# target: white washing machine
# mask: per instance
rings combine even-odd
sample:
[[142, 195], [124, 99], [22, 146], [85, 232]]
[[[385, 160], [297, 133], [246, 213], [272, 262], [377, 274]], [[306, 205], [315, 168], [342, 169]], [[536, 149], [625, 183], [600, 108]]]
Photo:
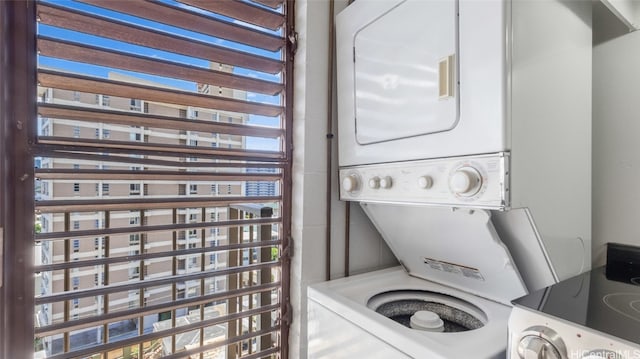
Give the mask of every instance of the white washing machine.
[[[308, 342], [309, 358], [504, 358], [507, 344], [507, 323], [511, 309], [511, 300], [527, 294], [527, 288], [508, 249], [500, 240], [492, 223], [490, 211], [439, 207], [362, 203], [362, 207], [384, 237], [403, 266], [313, 285], [308, 290]], [[530, 252], [531, 256], [538, 259], [538, 272], [549, 274], [552, 270], [542, 253], [542, 246], [536, 245], [538, 252]], [[573, 262], [574, 274], [581, 271], [582, 254], [564, 253], [568, 262]], [[421, 324], [421, 316], [427, 316], [426, 324]]]

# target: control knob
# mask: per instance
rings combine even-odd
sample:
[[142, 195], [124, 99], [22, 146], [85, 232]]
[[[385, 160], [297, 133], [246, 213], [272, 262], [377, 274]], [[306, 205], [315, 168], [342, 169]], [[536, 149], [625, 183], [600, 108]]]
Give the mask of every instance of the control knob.
[[566, 347], [563, 341], [555, 331], [543, 326], [537, 326], [528, 329], [518, 344], [517, 349], [518, 356], [522, 359], [562, 359], [566, 358]]
[[390, 176], [386, 176], [380, 179], [380, 186], [385, 189], [391, 188], [392, 186], [392, 179]]
[[418, 186], [423, 189], [428, 189], [432, 187], [433, 185], [433, 180], [431, 176], [422, 176], [418, 178]]
[[479, 172], [474, 167], [466, 166], [456, 170], [450, 179], [450, 189], [456, 194], [461, 196], [468, 197], [475, 195], [480, 189], [482, 185], [482, 178]]
[[342, 185], [343, 189], [347, 192], [354, 192], [358, 190], [359, 186], [359, 180], [357, 176], [355, 175], [349, 175], [345, 177], [344, 177], [342, 181]]
[[368, 186], [373, 189], [378, 189], [380, 186], [380, 178], [376, 176], [369, 179]]

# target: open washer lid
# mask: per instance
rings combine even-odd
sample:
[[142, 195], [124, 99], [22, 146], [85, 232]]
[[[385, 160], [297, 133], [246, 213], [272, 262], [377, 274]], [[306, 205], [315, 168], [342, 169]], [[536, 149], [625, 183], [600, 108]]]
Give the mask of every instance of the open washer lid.
[[528, 293], [525, 285], [506, 246], [501, 242], [491, 221], [491, 212], [483, 210], [468, 210], [439, 207], [400, 205], [362, 202], [361, 206], [370, 218], [403, 266], [411, 275], [443, 284], [492, 300], [509, 305], [512, 300]]

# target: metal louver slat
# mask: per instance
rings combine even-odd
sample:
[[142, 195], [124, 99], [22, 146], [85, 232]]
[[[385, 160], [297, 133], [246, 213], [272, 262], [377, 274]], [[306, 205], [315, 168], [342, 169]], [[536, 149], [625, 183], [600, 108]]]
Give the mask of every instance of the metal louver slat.
[[[132, 15], [154, 20], [162, 23], [200, 32], [208, 35], [274, 51], [280, 49], [285, 43], [284, 38], [276, 36], [221, 20], [184, 10], [155, 1], [123, 1], [101, 0], [80, 0], [81, 2], [113, 10]], [[281, 2], [279, 0], [261, 0], [271, 4], [270, 7]]]
[[[253, 168], [270, 169], [274, 170], [285, 166], [285, 163], [249, 162], [231, 162], [227, 161], [223, 162], [193, 162], [173, 161], [149, 158], [137, 158], [112, 155], [79, 153], [80, 149], [74, 149], [66, 150], [58, 148], [55, 146], [39, 146], [33, 148], [38, 155], [47, 156], [53, 158], [74, 160], [91, 162], [120, 163], [166, 167], [183, 167], [191, 169], [204, 168]], [[256, 161], [248, 159], [245, 158], [246, 161]], [[81, 150], [86, 151], [86, 149]]]
[[201, 279], [212, 276], [218, 276], [242, 273], [257, 270], [262, 270], [272, 268], [278, 266], [280, 262], [268, 262], [258, 264], [242, 266], [204, 272], [197, 272], [193, 274], [178, 275], [154, 279], [147, 279], [142, 281], [128, 282], [125, 284], [111, 285], [98, 288], [72, 292], [68, 292], [44, 296], [35, 297], [35, 305], [87, 297], [92, 297], [98, 295], [145, 288], [178, 282]]
[[246, 2], [237, 0], [223, 1], [195, 0], [178, 0], [182, 3], [236, 19], [251, 24], [273, 30], [275, 30], [282, 26], [285, 20], [282, 14], [264, 9]]
[[[80, 44], [40, 37], [37, 44], [40, 55], [110, 67], [116, 67], [132, 71], [176, 78], [184, 80], [218, 84], [220, 86], [275, 95], [283, 90], [283, 85], [277, 83], [251, 78], [243, 77], [220, 71], [204, 69], [199, 67], [173, 63], [169, 61], [148, 58], [111, 50]], [[117, 1], [111, 3], [123, 3]]]
[[40, 86], [76, 91], [103, 94], [173, 104], [180, 104], [199, 107], [213, 107], [222, 110], [268, 116], [279, 116], [282, 112], [282, 108], [278, 106], [256, 103], [234, 99], [222, 98], [215, 96], [200, 94], [195, 94], [184, 91], [171, 90], [119, 81], [100, 79], [46, 70], [39, 70], [38, 75], [38, 81]]
[[243, 173], [218, 173], [196, 172], [172, 171], [138, 171], [116, 170], [99, 171], [93, 170], [47, 169], [37, 169], [35, 174], [39, 179], [78, 180], [157, 180], [180, 181], [270, 181], [280, 180], [280, 176], [276, 174], [260, 173], [251, 174]]
[[60, 212], [69, 211], [74, 212], [91, 211], [92, 209], [99, 208], [105, 210], [154, 209], [207, 207], [212, 205], [219, 206], [228, 206], [232, 204], [243, 203], [260, 203], [272, 201], [278, 201], [282, 198], [277, 196], [251, 197], [238, 197], [193, 197], [181, 198], [177, 197], [140, 199], [136, 198], [109, 199], [93, 200], [48, 200], [36, 202], [36, 210], [42, 213]]
[[283, 4], [283, 0], [250, 0], [255, 3], [256, 3], [275, 9], [279, 8]]
[[134, 126], [155, 127], [187, 131], [215, 132], [225, 134], [264, 137], [274, 138], [283, 136], [283, 129], [243, 125], [231, 123], [217, 123], [209, 121], [190, 120], [189, 119], [130, 112], [109, 110], [85, 107], [77, 107], [53, 104], [41, 104], [38, 108], [38, 113], [44, 117], [63, 119], [68, 119], [91, 122], [100, 121], [104, 123]]
[[36, 334], [41, 335], [52, 335], [58, 333], [63, 330], [76, 330], [90, 327], [91, 325], [95, 325], [95, 322], [111, 322], [133, 318], [141, 315], [154, 313], [160, 310], [174, 310], [186, 306], [190, 306], [202, 304], [215, 300], [223, 300], [244, 295], [249, 295], [277, 289], [281, 283], [277, 282], [273, 282], [265, 285], [260, 285], [229, 291], [222, 292], [202, 297], [188, 299], [184, 299], [174, 303], [157, 305], [144, 308], [126, 310], [119, 312], [105, 314], [96, 318], [84, 319], [80, 319], [75, 322], [70, 322], [54, 324], [44, 327], [36, 328]]
[[276, 60], [210, 44], [197, 40], [182, 37], [156, 31], [124, 22], [106, 19], [100, 16], [92, 15], [49, 4], [39, 4], [38, 9], [38, 17], [41, 23], [122, 41], [134, 44], [190, 56], [202, 59], [244, 67], [255, 70], [274, 74], [282, 71], [283, 65], [281, 61]]
[[[131, 255], [124, 257], [116, 257], [69, 262], [64, 262], [55, 264], [39, 265], [34, 268], [35, 272], [50, 271], [79, 267], [83, 267], [99, 265], [120, 263], [129, 261], [154, 259], [177, 256], [184, 256], [194, 254], [200, 254], [213, 252], [264, 247], [272, 246], [281, 244], [281, 241], [262, 241], [255, 243], [241, 243], [230, 245], [211, 247], [186, 249], [168, 252], [150, 253], [145, 254]], [[72, 237], [71, 235], [64, 238]]]

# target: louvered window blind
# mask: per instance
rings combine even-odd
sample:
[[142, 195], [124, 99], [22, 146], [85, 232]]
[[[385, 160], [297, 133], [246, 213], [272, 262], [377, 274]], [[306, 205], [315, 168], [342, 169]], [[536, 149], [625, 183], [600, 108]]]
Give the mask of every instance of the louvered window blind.
[[265, 358], [286, 357], [288, 315], [288, 229], [290, 225], [291, 97], [292, 2], [280, 0], [132, 0], [124, 1], [102, 0], [52, 1], [35, 2], [37, 26], [37, 138], [33, 148], [35, 163], [36, 250], [34, 311], [35, 325], [34, 352], [48, 358]]

